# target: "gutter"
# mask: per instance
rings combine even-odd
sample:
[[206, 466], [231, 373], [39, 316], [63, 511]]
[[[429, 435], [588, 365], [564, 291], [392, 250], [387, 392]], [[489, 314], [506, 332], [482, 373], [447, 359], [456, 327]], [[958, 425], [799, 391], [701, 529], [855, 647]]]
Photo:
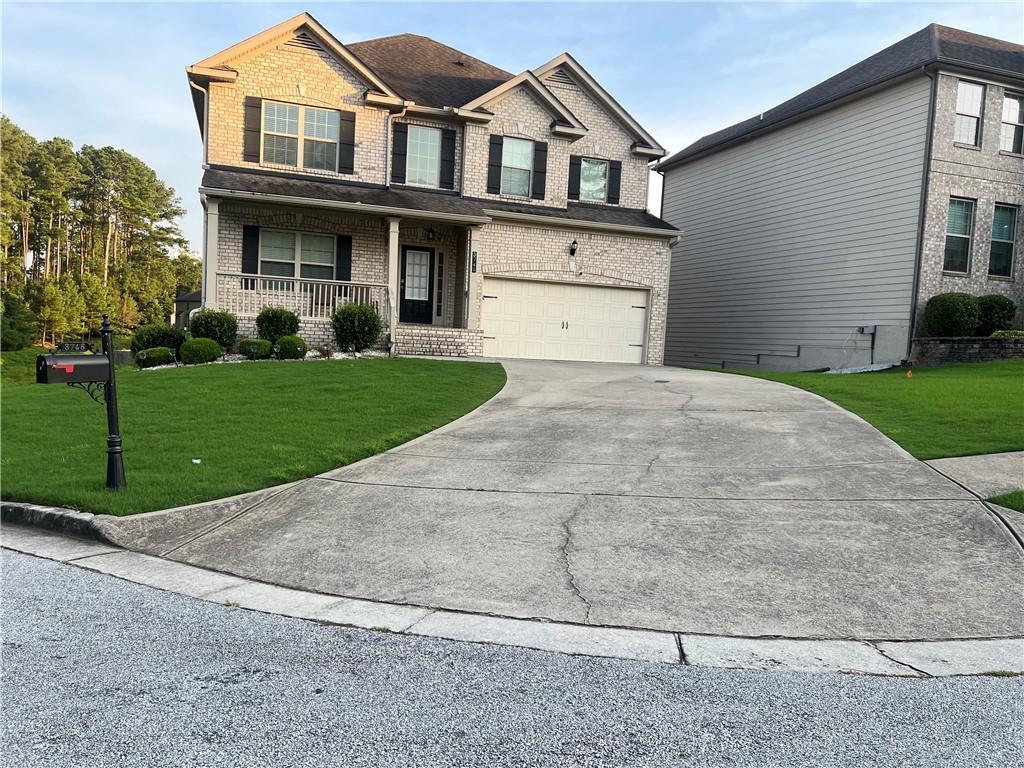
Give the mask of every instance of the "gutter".
[[489, 209], [485, 207], [483, 211], [495, 220], [508, 220], [554, 227], [574, 229], [585, 229], [605, 232], [635, 234], [650, 237], [669, 239], [677, 238], [684, 233], [680, 230], [638, 226], [634, 225], [622, 225], [582, 220], [505, 211], [500, 209]]

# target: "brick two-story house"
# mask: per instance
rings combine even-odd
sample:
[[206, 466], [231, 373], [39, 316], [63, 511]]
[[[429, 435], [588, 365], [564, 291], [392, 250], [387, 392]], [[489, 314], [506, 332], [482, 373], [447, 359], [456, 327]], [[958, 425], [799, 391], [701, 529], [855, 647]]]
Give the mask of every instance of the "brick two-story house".
[[670, 248], [679, 231], [646, 211], [649, 163], [666, 152], [568, 53], [517, 76], [425, 37], [407, 34], [343, 45], [308, 14], [302, 14], [189, 67], [187, 72], [204, 144], [204, 175], [200, 191], [205, 211], [203, 305], [233, 311], [246, 334], [262, 306], [286, 306], [300, 314], [301, 334], [312, 344], [331, 340], [329, 316], [339, 304], [354, 301], [374, 304], [386, 321], [389, 346], [398, 352], [662, 363]]

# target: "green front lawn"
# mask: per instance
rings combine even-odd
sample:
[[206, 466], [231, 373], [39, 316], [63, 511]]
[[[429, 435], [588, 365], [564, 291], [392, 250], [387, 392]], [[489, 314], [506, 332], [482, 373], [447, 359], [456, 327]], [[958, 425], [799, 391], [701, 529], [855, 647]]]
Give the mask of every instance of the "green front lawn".
[[728, 371], [785, 383], [818, 394], [859, 415], [919, 459], [927, 459], [1024, 450], [1024, 360], [1015, 360], [912, 369], [912, 378], [905, 367], [858, 374], [786, 373], [740, 370]]
[[1019, 490], [987, 499], [991, 502], [1007, 508], [1015, 510], [1020, 512], [1024, 512], [1024, 490]]
[[240, 363], [145, 371], [122, 367], [117, 374], [128, 489], [117, 493], [105, 490], [105, 409], [82, 392], [65, 386], [27, 384], [16, 362], [21, 355], [34, 361], [36, 350], [3, 354], [0, 438], [3, 498], [124, 515], [210, 500], [312, 476], [380, 452], [448, 423], [491, 398], [505, 383], [504, 369], [498, 364], [386, 358], [334, 361]]

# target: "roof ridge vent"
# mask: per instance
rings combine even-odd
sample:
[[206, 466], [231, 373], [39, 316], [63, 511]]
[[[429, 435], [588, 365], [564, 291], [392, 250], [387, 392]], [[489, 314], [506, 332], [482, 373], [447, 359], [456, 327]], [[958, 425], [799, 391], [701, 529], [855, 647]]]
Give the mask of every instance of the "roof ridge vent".
[[305, 30], [301, 30], [295, 34], [292, 38], [285, 42], [286, 46], [306, 49], [316, 51], [323, 51], [322, 47], [316, 39]]

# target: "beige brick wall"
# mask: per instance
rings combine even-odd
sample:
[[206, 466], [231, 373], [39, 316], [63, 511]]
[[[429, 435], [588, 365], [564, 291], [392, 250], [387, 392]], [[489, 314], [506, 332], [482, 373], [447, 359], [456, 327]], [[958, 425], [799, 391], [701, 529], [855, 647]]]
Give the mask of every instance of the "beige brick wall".
[[452, 356], [482, 356], [483, 344], [483, 335], [481, 329], [471, 329], [436, 327], [421, 325], [400, 325], [396, 332], [396, 349], [399, 354], [412, 355]]
[[[659, 366], [663, 359], [670, 253], [668, 242], [663, 239], [615, 235], [494, 222], [480, 228], [473, 240], [473, 245], [484, 280], [478, 282], [479, 289], [470, 298], [476, 305], [478, 318], [481, 310], [484, 283], [488, 276], [517, 277], [564, 282], [598, 284], [650, 289], [651, 297], [648, 307], [648, 338], [645, 363]], [[569, 257], [569, 245], [574, 238], [579, 244], [575, 257]]]

